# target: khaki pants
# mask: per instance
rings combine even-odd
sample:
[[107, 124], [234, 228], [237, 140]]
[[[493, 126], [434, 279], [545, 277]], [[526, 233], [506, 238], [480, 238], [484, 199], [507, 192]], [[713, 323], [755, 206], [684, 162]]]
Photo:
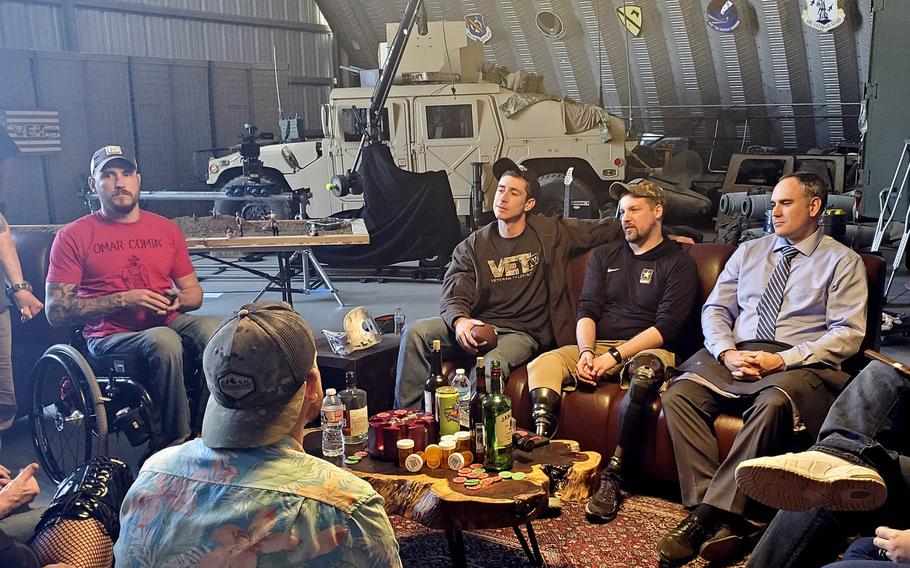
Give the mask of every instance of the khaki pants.
[[[528, 390], [543, 387], [558, 391], [572, 392], [577, 388], [577, 381], [578, 377], [576, 367], [580, 357], [577, 345], [569, 345], [544, 353], [533, 360], [528, 365]], [[648, 349], [639, 353], [650, 353], [660, 358], [666, 367], [675, 366], [675, 354], [663, 349]], [[596, 340], [594, 351], [596, 357], [604, 354], [611, 348], [621, 345], [626, 342], [622, 340]], [[628, 387], [628, 381], [620, 374], [628, 360], [621, 364], [617, 364], [608, 371], [603, 378], [620, 376], [620, 383], [623, 389]]]

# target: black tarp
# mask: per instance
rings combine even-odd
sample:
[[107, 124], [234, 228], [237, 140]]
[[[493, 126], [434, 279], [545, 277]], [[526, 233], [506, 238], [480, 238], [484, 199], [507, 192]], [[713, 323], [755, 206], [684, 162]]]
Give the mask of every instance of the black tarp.
[[370, 236], [370, 244], [337, 246], [312, 247], [319, 261], [332, 266], [355, 267], [376, 267], [442, 255], [447, 258], [461, 239], [460, 228], [448, 179], [444, 171], [417, 173], [402, 170], [396, 166], [388, 146], [376, 144], [365, 148], [362, 163], [359, 171], [362, 181], [364, 205], [361, 209], [339, 213], [335, 217], [363, 218]]

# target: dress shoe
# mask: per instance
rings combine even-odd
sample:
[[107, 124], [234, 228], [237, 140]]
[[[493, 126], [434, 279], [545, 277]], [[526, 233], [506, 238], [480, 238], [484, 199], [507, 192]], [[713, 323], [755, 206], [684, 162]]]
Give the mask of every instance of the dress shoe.
[[803, 511], [818, 507], [834, 511], [864, 511], [876, 509], [884, 503], [887, 497], [887, 488], [882, 477], [873, 469], [855, 464], [835, 456], [819, 451], [800, 452], [745, 460], [736, 469], [735, 476], [739, 487], [750, 497], [773, 508], [794, 511]]
[[663, 565], [681, 565], [695, 557], [705, 540], [707, 531], [696, 515], [689, 515], [675, 528], [663, 536], [658, 543], [658, 551]]

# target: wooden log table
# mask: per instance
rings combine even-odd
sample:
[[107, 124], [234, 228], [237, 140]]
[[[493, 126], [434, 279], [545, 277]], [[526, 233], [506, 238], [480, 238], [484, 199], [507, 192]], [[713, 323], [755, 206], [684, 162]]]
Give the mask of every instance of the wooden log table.
[[[567, 469], [560, 495], [563, 499], [576, 500], [589, 497], [597, 487], [601, 456], [595, 452], [581, 452], [576, 441], [556, 440], [529, 453], [515, 449], [512, 473], [522, 472], [525, 476], [522, 480], [507, 479], [473, 490], [452, 481], [460, 474], [447, 468], [431, 469], [426, 467], [416, 474], [399, 468], [397, 462], [387, 462], [366, 457], [357, 464], [345, 466], [353, 473], [368, 482], [385, 500], [387, 513], [401, 515], [431, 529], [445, 530], [453, 563], [460, 568], [466, 566], [462, 531], [470, 530], [512, 527], [524, 551], [533, 564], [542, 565], [542, 559], [531, 522], [547, 509], [550, 479], [543, 471], [552, 467]], [[304, 443], [309, 453], [313, 445], [318, 454], [320, 437], [311, 434]], [[527, 530], [527, 541], [521, 530], [522, 525]]]

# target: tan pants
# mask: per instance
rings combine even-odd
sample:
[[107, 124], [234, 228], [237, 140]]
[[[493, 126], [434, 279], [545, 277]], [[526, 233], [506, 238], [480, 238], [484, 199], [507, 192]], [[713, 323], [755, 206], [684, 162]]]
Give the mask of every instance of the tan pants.
[[[528, 385], [529, 391], [536, 388], [545, 387], [558, 392], [563, 391], [568, 392], [576, 390], [578, 377], [576, 367], [580, 357], [578, 345], [569, 345], [541, 354], [528, 364]], [[601, 356], [611, 348], [621, 345], [626, 342], [622, 340], [597, 340], [594, 349], [595, 356]], [[675, 354], [663, 349], [648, 349], [639, 353], [650, 353], [660, 358], [667, 367], [675, 365]], [[602, 378], [619, 376], [628, 360], [611, 368]], [[622, 388], [627, 388], [629, 382], [621, 380]]]

